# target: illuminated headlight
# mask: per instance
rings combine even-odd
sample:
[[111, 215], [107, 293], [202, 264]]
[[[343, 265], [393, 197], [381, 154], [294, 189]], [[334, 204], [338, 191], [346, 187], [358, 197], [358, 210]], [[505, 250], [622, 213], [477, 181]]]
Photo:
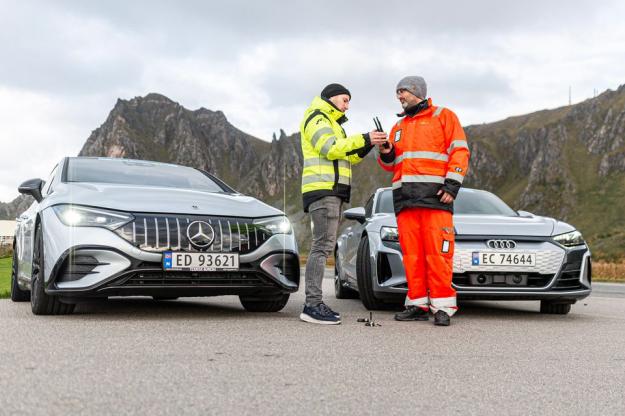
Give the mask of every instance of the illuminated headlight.
[[122, 226], [133, 220], [133, 216], [129, 214], [125, 213], [69, 204], [57, 205], [52, 207], [55, 213], [62, 223], [68, 226], [79, 227], [101, 227], [113, 230]]
[[292, 230], [290, 222], [286, 216], [277, 216], [279, 217], [274, 217], [255, 220], [253, 223], [271, 234], [291, 234]]
[[558, 235], [553, 237], [553, 240], [562, 245], [568, 247], [572, 246], [576, 246], [585, 244], [581, 233], [578, 230], [567, 233]]
[[389, 227], [383, 226], [380, 231], [380, 235], [381, 239], [385, 241], [389, 241], [398, 242], [399, 240], [398, 233], [398, 229], [395, 227]]

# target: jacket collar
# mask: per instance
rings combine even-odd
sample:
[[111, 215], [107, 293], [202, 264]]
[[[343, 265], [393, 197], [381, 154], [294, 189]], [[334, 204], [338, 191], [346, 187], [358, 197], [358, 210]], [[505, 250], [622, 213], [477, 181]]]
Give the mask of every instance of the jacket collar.
[[337, 122], [337, 123], [342, 124], [347, 121], [347, 117], [346, 117], [344, 112], [342, 112], [335, 106], [330, 102], [318, 96], [316, 96], [313, 100], [309, 108], [310, 111], [318, 110], [324, 113], [331, 119]]
[[409, 109], [396, 115], [399, 117], [411, 117], [424, 115], [432, 112], [432, 102], [431, 98], [426, 99], [428, 100], [423, 100], [413, 107]]

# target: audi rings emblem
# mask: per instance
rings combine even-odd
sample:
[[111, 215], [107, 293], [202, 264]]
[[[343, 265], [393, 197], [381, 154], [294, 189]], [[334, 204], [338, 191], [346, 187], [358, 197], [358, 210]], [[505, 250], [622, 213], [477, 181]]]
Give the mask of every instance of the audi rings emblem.
[[198, 248], [205, 248], [209, 246], [213, 243], [215, 236], [214, 230], [211, 225], [203, 221], [194, 221], [189, 224], [186, 233], [188, 238], [192, 245]]
[[488, 240], [486, 243], [489, 248], [496, 249], [512, 249], [516, 248], [516, 242], [512, 240]]

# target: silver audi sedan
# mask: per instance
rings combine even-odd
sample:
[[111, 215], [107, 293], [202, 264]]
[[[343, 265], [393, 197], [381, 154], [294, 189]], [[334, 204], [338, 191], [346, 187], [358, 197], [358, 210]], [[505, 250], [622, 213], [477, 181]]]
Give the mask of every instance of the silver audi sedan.
[[[591, 291], [591, 253], [580, 232], [565, 222], [512, 209], [494, 194], [481, 190], [462, 188], [454, 204], [454, 220], [456, 241], [453, 265], [454, 271], [452, 283], [460, 299], [487, 300], [540, 300], [540, 312], [552, 314], [566, 314], [577, 300], [587, 297]], [[359, 298], [368, 309], [382, 308], [404, 301], [407, 287], [393, 206], [392, 191], [389, 187], [376, 190], [364, 207], [351, 208], [343, 213], [346, 219], [356, 220], [339, 235], [335, 252], [335, 291], [337, 298]]]
[[11, 297], [14, 301], [30, 301], [33, 313], [40, 315], [71, 313], [79, 301], [112, 296], [150, 296], [157, 300], [195, 296], [237, 295], [247, 311], [272, 312], [281, 310], [299, 286], [299, 254], [291, 226], [283, 212], [251, 197], [240, 194], [209, 173], [189, 167], [148, 161], [104, 158], [69, 157], [62, 160], [53, 170], [48, 180], [35, 179], [24, 182], [18, 190], [34, 197], [35, 201], [17, 220], [12, 278]]

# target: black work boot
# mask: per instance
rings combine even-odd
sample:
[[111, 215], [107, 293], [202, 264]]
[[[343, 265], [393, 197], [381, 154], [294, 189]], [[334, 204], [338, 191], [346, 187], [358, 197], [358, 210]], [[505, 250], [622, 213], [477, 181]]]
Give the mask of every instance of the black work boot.
[[450, 324], [450, 316], [445, 312], [441, 310], [438, 310], [434, 315], [434, 325], [441, 326], [449, 326]]
[[429, 318], [428, 312], [418, 307], [414, 306], [407, 306], [405, 310], [401, 312], [395, 314], [394, 319], [398, 321], [427, 321]]

